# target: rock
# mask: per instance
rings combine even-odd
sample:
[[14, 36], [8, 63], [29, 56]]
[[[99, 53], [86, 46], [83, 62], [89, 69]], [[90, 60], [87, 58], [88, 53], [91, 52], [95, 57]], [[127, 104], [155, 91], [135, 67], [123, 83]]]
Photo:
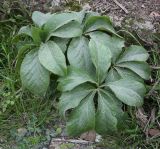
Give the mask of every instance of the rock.
[[18, 136], [23, 137], [27, 134], [27, 129], [25, 128], [20, 128], [18, 129], [17, 130]]

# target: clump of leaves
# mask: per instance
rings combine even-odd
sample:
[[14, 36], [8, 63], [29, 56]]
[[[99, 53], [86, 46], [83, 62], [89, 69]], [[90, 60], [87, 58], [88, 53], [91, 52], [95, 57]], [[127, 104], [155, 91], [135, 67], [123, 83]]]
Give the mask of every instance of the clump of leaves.
[[148, 54], [142, 46], [133, 45], [126, 47], [124, 43], [124, 39], [118, 35], [113, 27], [109, 17], [105, 16], [100, 16], [92, 12], [81, 11], [81, 12], [58, 13], [52, 14], [49, 13], [45, 14], [38, 12], [33, 12], [32, 19], [35, 25], [30, 27], [26, 26], [20, 29], [19, 34], [26, 34], [32, 38], [31, 46], [27, 47], [26, 45], [19, 52], [18, 58], [21, 58], [22, 53], [27, 50], [28, 52], [25, 56], [21, 65], [20, 72], [22, 83], [23, 86], [36, 94], [45, 95], [50, 83], [50, 74], [52, 73], [59, 76], [57, 89], [62, 93], [59, 103], [59, 110], [61, 115], [65, 118], [67, 112], [67, 131], [69, 134], [74, 136], [90, 130], [95, 130], [100, 134], [117, 131], [123, 122], [124, 112], [121, 107], [123, 103], [130, 106], [141, 106], [143, 103], [143, 98], [146, 92], [145, 87], [144, 80], [149, 79], [150, 74], [150, 70], [146, 61], [148, 58]]

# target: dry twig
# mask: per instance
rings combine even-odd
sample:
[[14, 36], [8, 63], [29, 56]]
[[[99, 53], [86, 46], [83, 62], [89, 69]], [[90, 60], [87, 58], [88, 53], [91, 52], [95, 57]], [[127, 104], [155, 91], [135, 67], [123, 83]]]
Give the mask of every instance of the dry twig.
[[121, 4], [116, 0], [112, 0], [124, 11], [127, 15], [129, 13], [127, 9]]

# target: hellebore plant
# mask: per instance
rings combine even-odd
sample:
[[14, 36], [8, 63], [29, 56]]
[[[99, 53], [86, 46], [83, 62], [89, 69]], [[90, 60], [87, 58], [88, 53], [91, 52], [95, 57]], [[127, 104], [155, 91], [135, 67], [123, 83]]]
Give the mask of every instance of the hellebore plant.
[[[32, 18], [35, 26], [25, 26], [20, 29], [19, 34], [25, 34], [31, 37], [32, 43], [24, 45], [18, 52], [17, 68], [21, 63], [20, 70], [20, 74], [23, 86], [32, 92], [38, 95], [45, 95], [49, 87], [51, 73], [57, 76], [59, 76], [57, 89], [62, 93], [59, 99], [59, 109], [61, 117], [66, 117], [67, 121], [67, 131], [69, 135], [75, 136], [90, 130], [94, 130], [98, 133], [103, 135], [109, 132], [116, 132], [123, 122], [124, 112], [121, 105], [125, 104], [129, 106], [141, 106], [143, 103], [143, 99], [146, 91], [144, 81], [145, 80], [149, 79], [150, 73], [149, 65], [146, 62], [149, 56], [145, 49], [141, 46], [133, 45], [126, 47], [124, 43], [124, 39], [118, 35], [113, 27], [109, 17], [105, 16], [101, 16], [95, 13], [82, 11], [78, 12], [59, 13], [51, 14], [50, 13], [44, 14], [37, 11], [33, 13]], [[22, 62], [22, 55], [26, 55], [25, 56]]]

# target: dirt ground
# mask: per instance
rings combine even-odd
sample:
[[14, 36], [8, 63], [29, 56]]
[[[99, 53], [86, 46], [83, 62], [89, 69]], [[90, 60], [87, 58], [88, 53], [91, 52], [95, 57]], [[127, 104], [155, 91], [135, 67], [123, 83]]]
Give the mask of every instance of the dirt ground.
[[134, 21], [136, 25], [141, 28], [145, 28], [153, 31], [154, 32], [160, 32], [160, 0], [31, 0], [27, 2], [27, 0], [22, 0], [23, 2], [27, 4], [27, 6], [31, 7], [31, 9], [45, 11], [50, 11], [54, 12], [57, 11], [72, 10], [76, 10], [85, 9], [95, 11], [101, 13], [101, 14], [110, 16], [113, 20], [114, 24], [117, 26], [122, 26], [124, 22], [125, 23], [131, 23], [128, 25], [131, 25]]
[[109, 15], [112, 20], [114, 25], [121, 28], [131, 32], [134, 31], [139, 38], [140, 39], [144, 42], [149, 45], [152, 45], [153, 43], [151, 35], [153, 33], [160, 33], [160, 0], [22, 0], [32, 11], [35, 10], [39, 10], [43, 12], [47, 12], [49, 11], [54, 12], [61, 11], [65, 11], [69, 10], [78, 11], [82, 9], [85, 9], [89, 11], [94, 11], [98, 12], [103, 15]]

